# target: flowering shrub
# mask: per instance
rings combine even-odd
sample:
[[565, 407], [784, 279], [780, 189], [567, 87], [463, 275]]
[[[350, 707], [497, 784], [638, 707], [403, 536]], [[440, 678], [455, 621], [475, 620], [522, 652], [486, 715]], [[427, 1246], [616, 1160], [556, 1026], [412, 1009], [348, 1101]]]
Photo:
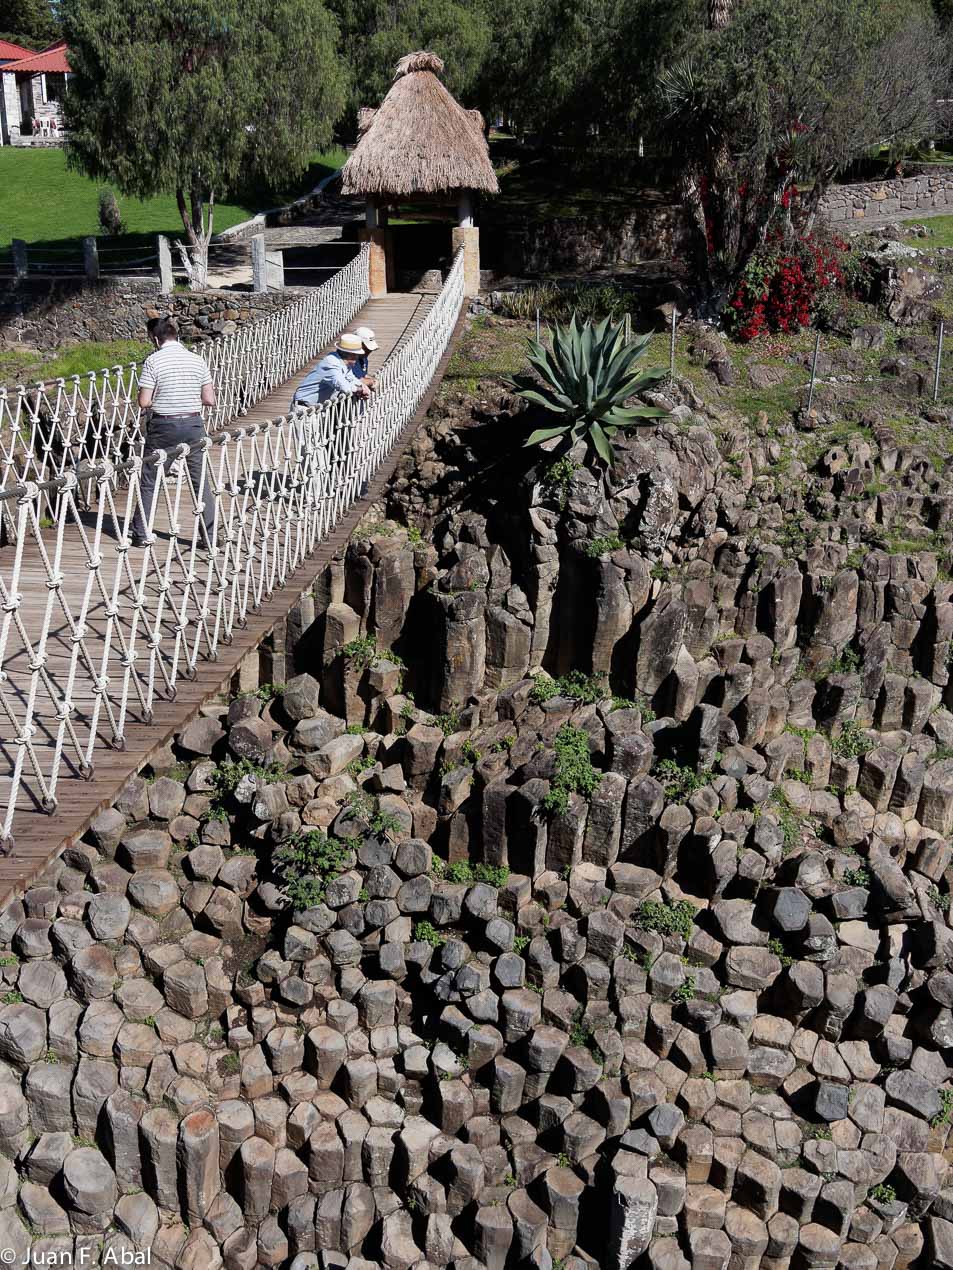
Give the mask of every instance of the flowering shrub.
[[819, 296], [830, 289], [844, 286], [843, 253], [850, 251], [848, 244], [836, 237], [823, 241], [808, 235], [784, 238], [779, 234], [768, 241], [764, 247], [751, 258], [725, 311], [726, 326], [741, 340], [749, 341], [768, 331], [792, 332], [810, 324], [814, 307]]

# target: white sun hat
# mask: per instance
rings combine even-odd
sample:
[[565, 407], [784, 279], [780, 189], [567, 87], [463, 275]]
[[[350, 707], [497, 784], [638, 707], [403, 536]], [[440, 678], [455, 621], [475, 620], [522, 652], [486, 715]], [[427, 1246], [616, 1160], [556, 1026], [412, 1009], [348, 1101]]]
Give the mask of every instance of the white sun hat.
[[360, 355], [363, 351], [363, 345], [359, 336], [354, 333], [344, 333], [339, 338], [336, 344], [336, 350], [340, 352], [350, 353]]
[[374, 351], [378, 349], [374, 331], [368, 327], [361, 327], [356, 329], [355, 333], [361, 340], [364, 346], [370, 351]]

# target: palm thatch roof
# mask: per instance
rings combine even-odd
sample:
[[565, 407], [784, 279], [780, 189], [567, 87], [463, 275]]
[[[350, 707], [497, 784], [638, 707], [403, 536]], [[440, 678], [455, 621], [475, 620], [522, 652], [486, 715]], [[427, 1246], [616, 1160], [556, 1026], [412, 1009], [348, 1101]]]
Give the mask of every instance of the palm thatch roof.
[[397, 65], [394, 82], [379, 108], [359, 112], [359, 140], [342, 171], [342, 193], [389, 198], [442, 193], [462, 189], [495, 193], [499, 190], [479, 112], [463, 109], [438, 78], [444, 64], [437, 55], [425, 51], [406, 55]]

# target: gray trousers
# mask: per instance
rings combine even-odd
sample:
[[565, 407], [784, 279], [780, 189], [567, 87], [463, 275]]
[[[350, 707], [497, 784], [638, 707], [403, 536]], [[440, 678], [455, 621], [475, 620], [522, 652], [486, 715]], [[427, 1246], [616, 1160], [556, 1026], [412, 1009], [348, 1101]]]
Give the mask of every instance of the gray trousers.
[[[165, 416], [153, 416], [147, 426], [143, 450], [144, 459], [157, 450], [173, 451], [180, 443], [196, 447], [206, 436], [204, 421], [200, 414], [179, 417]], [[144, 461], [141, 474], [141, 500], [145, 514], [149, 516], [156, 485], [156, 464]], [[193, 448], [186, 462], [197, 497], [202, 484], [205, 452]], [[203, 493], [203, 522], [211, 535], [214, 519], [214, 499], [211, 487], [211, 473], [206, 471]], [[131, 527], [132, 536], [142, 536], [146, 532], [142, 518], [137, 507]], [[163, 497], [160, 491], [156, 514], [160, 513]], [[191, 535], [191, 524], [186, 528]]]

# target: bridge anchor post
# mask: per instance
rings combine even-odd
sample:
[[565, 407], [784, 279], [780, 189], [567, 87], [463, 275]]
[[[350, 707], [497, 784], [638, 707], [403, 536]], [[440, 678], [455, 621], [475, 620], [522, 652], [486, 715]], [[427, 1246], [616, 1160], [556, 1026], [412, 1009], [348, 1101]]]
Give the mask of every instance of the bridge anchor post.
[[366, 228], [359, 232], [359, 239], [368, 243], [370, 247], [368, 267], [369, 271], [369, 287], [371, 298], [377, 299], [386, 296], [389, 290], [394, 290], [393, 252], [391, 231], [387, 226], [387, 213], [385, 209], [379, 208], [374, 199], [368, 199], [366, 206]]
[[478, 296], [480, 289], [480, 264], [479, 229], [474, 222], [472, 194], [469, 190], [460, 190], [457, 211], [457, 225], [452, 232], [452, 248], [455, 255], [461, 248], [464, 252], [464, 294], [468, 297]]

